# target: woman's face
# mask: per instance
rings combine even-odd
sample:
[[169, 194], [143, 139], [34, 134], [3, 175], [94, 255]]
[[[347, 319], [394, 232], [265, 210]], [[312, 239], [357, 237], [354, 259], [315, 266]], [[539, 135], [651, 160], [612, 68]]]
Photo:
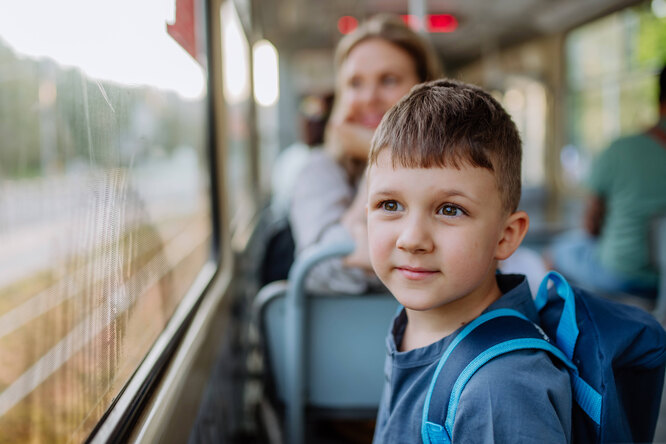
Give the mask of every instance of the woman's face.
[[377, 127], [386, 111], [408, 92], [415, 85], [419, 82], [414, 62], [408, 52], [380, 38], [373, 38], [364, 41], [355, 46], [341, 65], [340, 73], [340, 98], [343, 105], [347, 108], [346, 120], [373, 129]]

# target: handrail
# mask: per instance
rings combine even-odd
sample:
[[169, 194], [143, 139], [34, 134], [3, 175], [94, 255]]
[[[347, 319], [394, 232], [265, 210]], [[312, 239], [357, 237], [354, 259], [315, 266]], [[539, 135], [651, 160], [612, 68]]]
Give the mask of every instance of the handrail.
[[289, 272], [288, 287], [286, 296], [285, 321], [286, 355], [286, 442], [293, 444], [303, 444], [305, 420], [304, 415], [306, 370], [305, 365], [305, 336], [307, 328], [304, 313], [305, 296], [304, 283], [308, 273], [315, 265], [327, 259], [348, 255], [355, 249], [354, 243], [350, 241], [341, 243], [324, 245], [313, 250], [307, 255], [297, 258]]

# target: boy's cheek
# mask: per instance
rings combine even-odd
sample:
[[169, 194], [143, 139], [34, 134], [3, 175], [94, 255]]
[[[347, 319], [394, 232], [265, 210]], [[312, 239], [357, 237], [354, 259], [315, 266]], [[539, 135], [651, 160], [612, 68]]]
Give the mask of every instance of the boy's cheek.
[[379, 274], [382, 267], [386, 261], [390, 248], [386, 234], [382, 229], [381, 224], [377, 224], [372, 221], [372, 217], [370, 215], [368, 222], [368, 243], [369, 255], [372, 266], [376, 273]]
[[372, 221], [371, 215], [369, 213], [368, 218], [367, 226], [368, 234], [368, 244], [369, 256], [373, 269], [377, 270], [376, 269], [375, 261], [377, 254], [377, 239], [376, 237], [377, 233], [375, 225]]

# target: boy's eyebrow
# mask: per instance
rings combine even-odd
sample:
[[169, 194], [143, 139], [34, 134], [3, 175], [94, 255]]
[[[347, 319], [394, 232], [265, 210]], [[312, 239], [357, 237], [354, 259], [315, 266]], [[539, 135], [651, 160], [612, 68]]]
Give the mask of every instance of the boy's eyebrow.
[[392, 195], [398, 193], [399, 191], [389, 188], [380, 188], [380, 189], [373, 192], [372, 194], [375, 195]]
[[473, 202], [474, 203], [480, 203], [480, 201], [461, 190], [455, 189], [444, 189], [437, 192], [439, 192], [446, 195], [447, 197], [451, 197], [458, 196], [465, 198]]
[[389, 188], [381, 188], [374, 191], [370, 192], [370, 189], [368, 193], [368, 198], [372, 197], [377, 198], [393, 197], [400, 194], [400, 190], [399, 189]]
[[[453, 188], [454, 189], [438, 189], [437, 193], [447, 197], [454, 197], [459, 196], [469, 200], [476, 204], [480, 204], [480, 201], [461, 190]], [[400, 193], [400, 189], [388, 188], [381, 188], [371, 193], [370, 195], [379, 197], [384, 196], [393, 196]]]

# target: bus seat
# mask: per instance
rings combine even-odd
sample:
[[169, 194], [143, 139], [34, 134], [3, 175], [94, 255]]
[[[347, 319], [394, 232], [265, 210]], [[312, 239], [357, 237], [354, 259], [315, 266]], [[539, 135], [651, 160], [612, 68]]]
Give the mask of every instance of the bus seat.
[[244, 237], [248, 238], [237, 250], [243, 252], [238, 255], [241, 262], [239, 266], [242, 270], [249, 291], [248, 300], [253, 300], [260, 288], [273, 281], [286, 280], [294, 258], [295, 246], [289, 222], [287, 217], [276, 213], [268, 202], [264, 207], [259, 210], [251, 229], [245, 230]]
[[285, 442], [300, 444], [304, 440], [306, 407], [328, 417], [352, 419], [374, 418], [380, 399], [384, 380], [385, 340], [390, 322], [398, 307], [398, 303], [389, 293], [356, 295], [324, 294], [311, 295], [304, 292], [304, 279], [313, 265], [332, 257], [348, 254], [354, 249], [352, 244], [340, 244], [323, 247], [296, 261], [290, 272], [288, 281], [274, 282], [262, 288], [256, 298], [253, 310], [262, 333], [264, 354], [276, 397], [285, 405]]
[[663, 323], [666, 319], [666, 215], [662, 215], [654, 220], [652, 228], [652, 245], [654, 249], [653, 259], [657, 267], [659, 278], [658, 291], [655, 306], [653, 313], [658, 320]]
[[265, 240], [265, 245], [260, 265], [260, 280], [262, 287], [272, 282], [287, 279], [289, 271], [294, 261], [295, 245], [288, 218], [284, 217], [276, 217], [272, 222], [268, 228], [267, 237]]

